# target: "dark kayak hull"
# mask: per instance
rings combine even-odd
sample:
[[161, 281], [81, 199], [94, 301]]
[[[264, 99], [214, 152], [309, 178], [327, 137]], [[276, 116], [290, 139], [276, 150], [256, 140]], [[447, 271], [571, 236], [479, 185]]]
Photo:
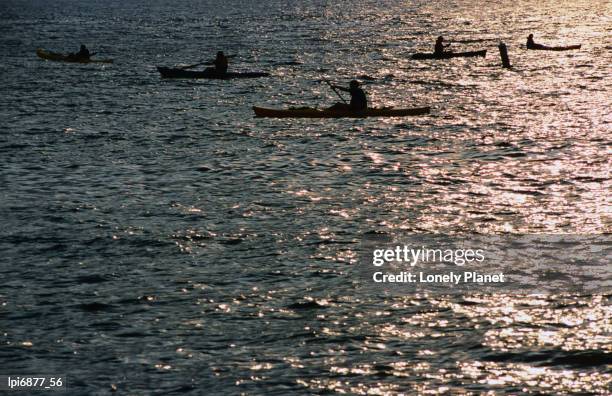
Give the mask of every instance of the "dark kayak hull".
[[354, 118], [377, 117], [399, 117], [424, 115], [430, 113], [430, 107], [426, 107], [405, 109], [383, 108], [370, 108], [363, 112], [354, 112], [343, 110], [317, 109], [313, 108], [277, 109], [263, 108], [254, 106], [253, 108], [256, 117], [287, 118]]
[[560, 46], [548, 46], [539, 44], [534, 47], [527, 47], [527, 49], [532, 50], [536, 50], [555, 51], [559, 51], [576, 50], [581, 48], [581, 43], [580, 45]]
[[203, 71], [195, 71], [173, 68], [157, 67], [157, 69], [161, 75], [162, 78], [176, 78], [199, 79], [219, 79], [250, 78], [256, 78], [269, 76], [269, 73], [261, 72], [230, 72], [222, 74], [207, 70]]
[[58, 61], [72, 63], [81, 63], [85, 64], [92, 63], [113, 63], [113, 59], [89, 59], [76, 57], [75, 55], [69, 54], [62, 54], [44, 50], [44, 49], [39, 48], [35, 51], [38, 57], [46, 60], [54, 61]]
[[446, 52], [442, 54], [428, 53], [417, 53], [412, 55], [412, 59], [447, 59], [459, 57], [485, 57], [487, 50], [478, 50], [480, 51], [458, 52]]

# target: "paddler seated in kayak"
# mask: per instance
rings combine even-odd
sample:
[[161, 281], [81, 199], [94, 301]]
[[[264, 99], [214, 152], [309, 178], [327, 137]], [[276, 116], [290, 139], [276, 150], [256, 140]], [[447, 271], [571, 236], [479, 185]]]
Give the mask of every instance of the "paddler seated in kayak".
[[443, 36], [439, 36], [436, 41], [434, 48], [434, 54], [438, 55], [442, 55], [444, 52], [444, 48], [448, 48], [451, 44], [450, 43], [445, 45], [443, 43], [444, 40]]
[[354, 112], [361, 112], [366, 110], [368, 105], [367, 101], [367, 97], [365, 91], [361, 89], [358, 81], [352, 80], [349, 85], [348, 90], [347, 88], [331, 84], [330, 83], [331, 87], [337, 89], [350, 93], [351, 97], [350, 104], [342, 103], [337, 103], [330, 107], [329, 110], [348, 110]]
[[214, 66], [215, 67], [210, 68], [206, 68], [205, 71], [207, 71], [214, 72], [219, 74], [223, 74], [227, 73], [229, 61], [228, 63], [228, 57], [224, 55], [223, 51], [218, 51], [215, 60], [211, 62]]
[[540, 49], [544, 48], [544, 46], [540, 44], [536, 44], [533, 39], [533, 34], [530, 34], [527, 39], [527, 41], [526, 45], [527, 49]]
[[75, 58], [84, 59], [89, 59], [91, 55], [90, 52], [85, 45], [81, 44], [79, 52], [75, 53], [74, 56]]

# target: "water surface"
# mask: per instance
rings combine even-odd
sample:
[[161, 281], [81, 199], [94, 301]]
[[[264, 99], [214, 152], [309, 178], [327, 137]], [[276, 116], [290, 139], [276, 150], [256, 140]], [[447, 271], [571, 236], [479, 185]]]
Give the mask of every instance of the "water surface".
[[[611, 10], [609, 1], [502, 1], [486, 6], [474, 1], [174, 1], [4, 0], [0, 9], [1, 84], [0, 107], [0, 212], [3, 223], [0, 241], [0, 365], [8, 373], [67, 373], [72, 394], [107, 394], [113, 386], [128, 394], [310, 394], [314, 393], [393, 394], [477, 394], [489, 389], [500, 394], [607, 394], [611, 385], [610, 295], [468, 296], [407, 295], [400, 298], [360, 293], [348, 269], [357, 262], [360, 241], [368, 232], [397, 237], [408, 234], [531, 233], [601, 234], [610, 232]], [[399, 119], [317, 120], [254, 119], [251, 107], [326, 106], [339, 100], [320, 79], [345, 83], [357, 76], [370, 76], [363, 82], [372, 104], [402, 107], [432, 106], [431, 116]], [[229, 81], [161, 80], [154, 66], [198, 63], [219, 50], [234, 55], [232, 69], [269, 71], [271, 78]], [[82, 42], [102, 58], [115, 58], [115, 65], [77, 65], [43, 61], [35, 57], [35, 48], [74, 52]], [[444, 35], [456, 50], [488, 49], [487, 57], [436, 62], [410, 60], [411, 53], [431, 50], [436, 36]], [[529, 33], [547, 45], [583, 43], [580, 51], [545, 53], [520, 47]], [[508, 44], [513, 70], [502, 70], [496, 46], [501, 39]]]

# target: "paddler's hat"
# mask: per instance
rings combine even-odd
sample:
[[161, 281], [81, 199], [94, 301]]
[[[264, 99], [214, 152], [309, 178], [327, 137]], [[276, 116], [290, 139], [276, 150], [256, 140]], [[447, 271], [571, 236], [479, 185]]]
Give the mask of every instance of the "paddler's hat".
[[352, 88], [356, 88], [360, 86], [359, 82], [356, 80], [351, 80], [349, 84], [349, 87]]

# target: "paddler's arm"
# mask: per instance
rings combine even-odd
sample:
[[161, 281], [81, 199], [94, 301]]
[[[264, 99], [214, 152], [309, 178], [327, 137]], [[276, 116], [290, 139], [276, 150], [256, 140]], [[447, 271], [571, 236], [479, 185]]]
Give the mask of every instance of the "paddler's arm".
[[332, 88], [333, 87], [342, 91], [346, 92], [350, 92], [350, 89], [348, 89], [344, 87], [332, 84]]

